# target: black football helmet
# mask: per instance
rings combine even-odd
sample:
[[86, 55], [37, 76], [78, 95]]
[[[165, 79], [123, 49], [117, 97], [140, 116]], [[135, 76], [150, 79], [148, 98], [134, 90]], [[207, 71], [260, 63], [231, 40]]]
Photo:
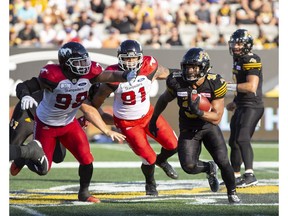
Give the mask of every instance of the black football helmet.
[[[247, 54], [252, 50], [253, 44], [253, 38], [246, 29], [238, 29], [232, 34], [228, 43], [229, 45], [229, 50], [231, 55], [235, 57], [239, 57]], [[241, 45], [241, 48], [238, 48], [234, 46], [237, 45]]]
[[91, 66], [91, 61], [88, 53], [84, 47], [80, 43], [74, 42], [68, 42], [61, 47], [58, 52], [58, 57], [59, 63], [62, 69], [67, 73], [71, 72], [75, 75], [80, 76], [87, 74], [88, 74]]
[[[195, 83], [199, 79], [205, 76], [210, 70], [211, 69], [210, 64], [210, 58], [207, 52], [201, 48], [190, 48], [183, 57], [181, 62], [180, 64], [182, 72], [182, 78], [186, 81]], [[199, 66], [199, 71], [195, 74], [189, 73], [189, 70], [187, 66]]]
[[[138, 71], [141, 67], [143, 62], [143, 52], [141, 44], [135, 40], [124, 40], [120, 45], [117, 51], [118, 63], [119, 67], [123, 70], [125, 71], [128, 70], [134, 70]], [[136, 57], [139, 59], [136, 61], [130, 61], [130, 58], [133, 58]]]

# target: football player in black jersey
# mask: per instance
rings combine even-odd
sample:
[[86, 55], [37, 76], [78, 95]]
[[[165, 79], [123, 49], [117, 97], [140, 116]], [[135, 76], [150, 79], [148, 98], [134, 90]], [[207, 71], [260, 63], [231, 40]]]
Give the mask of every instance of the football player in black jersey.
[[[219, 74], [211, 73], [210, 59], [208, 53], [201, 48], [190, 48], [184, 56], [181, 63], [181, 71], [171, 73], [167, 78], [166, 82], [167, 88], [164, 93], [160, 96], [156, 104], [155, 109], [149, 127], [150, 132], [157, 137], [157, 129], [156, 122], [158, 117], [166, 107], [168, 103], [177, 97], [177, 103], [179, 107], [179, 121], [180, 133], [178, 141], [178, 155], [182, 169], [189, 174], [207, 173], [207, 177], [212, 192], [217, 192], [219, 188], [219, 183], [217, 177], [217, 165], [221, 171], [221, 175], [226, 185], [228, 197], [228, 201], [233, 204], [241, 202], [236, 193], [235, 179], [232, 167], [229, 161], [227, 147], [221, 130], [218, 125], [221, 120], [224, 110], [224, 97], [227, 91], [225, 80]], [[199, 109], [199, 97], [192, 102], [191, 95], [192, 91], [206, 97], [210, 102], [212, 106], [212, 110], [208, 112]], [[212, 157], [214, 161], [206, 162], [199, 160], [202, 142]]]
[[[231, 148], [231, 153], [230, 158], [236, 179], [236, 183], [237, 187], [245, 187], [255, 185], [258, 183], [253, 171], [253, 151], [251, 143], [251, 139], [254, 133], [256, 127], [264, 112], [264, 107], [262, 99], [262, 87], [263, 79], [261, 58], [256, 54], [251, 52], [253, 45], [253, 37], [244, 29], [237, 29], [231, 36], [229, 42], [229, 49], [230, 53], [233, 57], [233, 66], [232, 70], [234, 83], [228, 84], [227, 89], [235, 92], [235, 96], [234, 101], [226, 105], [227, 111], [235, 111], [231, 119], [230, 126], [231, 131], [229, 139], [229, 145]], [[245, 168], [245, 172], [241, 177], [241, 165], [243, 161]]]
[[[29, 136], [33, 134], [34, 118], [36, 110], [35, 106], [26, 110], [21, 110], [21, 100], [16, 105], [11, 118], [9, 126], [9, 131], [10, 149], [15, 149], [15, 146], [22, 146]], [[53, 156], [53, 162], [58, 163], [62, 162], [64, 160], [66, 153], [66, 149], [58, 140]], [[18, 174], [25, 164], [25, 158], [18, 157], [13, 161], [13, 165], [10, 168], [10, 173], [14, 176]], [[43, 91], [40, 91], [33, 94], [33, 97], [38, 104], [39, 104], [42, 99], [43, 95]]]

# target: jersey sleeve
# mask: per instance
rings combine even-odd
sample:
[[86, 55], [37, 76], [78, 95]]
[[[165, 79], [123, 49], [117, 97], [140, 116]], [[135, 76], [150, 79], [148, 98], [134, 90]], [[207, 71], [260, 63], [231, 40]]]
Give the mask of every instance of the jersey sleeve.
[[173, 73], [172, 73], [167, 77], [166, 82], [166, 87], [169, 93], [175, 97], [177, 96], [176, 90], [177, 88], [177, 82], [175, 78], [173, 77]]
[[90, 70], [88, 74], [83, 76], [85, 78], [89, 79], [92, 84], [96, 83], [97, 81], [97, 77], [102, 73], [104, 69], [99, 63], [92, 61]]
[[40, 70], [40, 73], [38, 77], [41, 82], [42, 82], [52, 90], [56, 88], [58, 84], [61, 80], [66, 79], [64, 75], [61, 70], [60, 65], [50, 64], [45, 66]]
[[139, 75], [144, 75], [150, 80], [152, 80], [158, 68], [158, 62], [154, 57], [150, 56], [144, 56], [143, 58], [143, 62], [140, 70], [138, 74]]
[[27, 80], [23, 82], [18, 84], [16, 87], [16, 96], [21, 100], [23, 96], [30, 95], [41, 90], [41, 88], [39, 84], [38, 79], [35, 77], [33, 77], [29, 80]]
[[262, 70], [262, 65], [260, 57], [254, 54], [255, 55], [250, 56], [250, 55], [245, 56], [245, 58], [243, 60], [243, 70], [247, 72], [247, 75], [255, 75], [259, 76]]
[[213, 87], [213, 91], [214, 99], [217, 99], [224, 98], [227, 92], [227, 84], [223, 77], [222, 76], [218, 74], [209, 74], [208, 73], [207, 78], [211, 83]]

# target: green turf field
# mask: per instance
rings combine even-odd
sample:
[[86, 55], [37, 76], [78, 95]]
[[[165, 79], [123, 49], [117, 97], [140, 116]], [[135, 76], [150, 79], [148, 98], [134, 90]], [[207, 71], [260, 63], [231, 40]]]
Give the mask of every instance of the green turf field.
[[[25, 168], [16, 176], [10, 176], [10, 215], [17, 215], [22, 216], [29, 215], [46, 216], [54, 215], [61, 216], [84, 215], [130, 216], [183, 215], [207, 216], [222, 215], [236, 215], [255, 216], [278, 215], [278, 144], [254, 144], [255, 171], [259, 184], [254, 187], [238, 189], [238, 194], [242, 201], [241, 205], [234, 206], [228, 204], [225, 187], [221, 187], [219, 192], [215, 193], [210, 192], [208, 184], [204, 174], [190, 175], [183, 172], [179, 165], [177, 156], [173, 156], [169, 161], [175, 166], [179, 176], [178, 180], [169, 179], [160, 168], [156, 168], [155, 175], [158, 186], [159, 196], [153, 198], [145, 196], [144, 187], [144, 178], [140, 169], [140, 159], [134, 155], [126, 144], [90, 144], [94, 158], [94, 171], [90, 189], [91, 193], [102, 200], [102, 204], [89, 204], [77, 201], [78, 181], [78, 164], [68, 151], [64, 162], [60, 164], [53, 164], [52, 168], [46, 176], [39, 176]], [[204, 160], [212, 160], [204, 148], [200, 157]], [[156, 152], [160, 151], [160, 145], [152, 144]], [[221, 182], [221, 176], [219, 171], [218, 176]]]

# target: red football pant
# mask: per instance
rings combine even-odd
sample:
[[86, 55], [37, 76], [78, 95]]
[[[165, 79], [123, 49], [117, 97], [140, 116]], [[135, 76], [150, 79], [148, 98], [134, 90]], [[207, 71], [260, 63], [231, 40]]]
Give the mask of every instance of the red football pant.
[[50, 126], [43, 123], [36, 117], [35, 118], [34, 139], [38, 140], [42, 145], [43, 150], [45, 153], [49, 163], [49, 169], [51, 168], [52, 160], [56, 144], [56, 138], [58, 138], [61, 143], [71, 152], [81, 165], [87, 165], [93, 162], [94, 158], [90, 151], [90, 146], [86, 134], [78, 122], [76, 118], [69, 124], [65, 126], [61, 126], [57, 127]]
[[161, 114], [157, 120], [156, 124], [159, 130], [157, 132], [157, 139], [152, 135], [149, 130], [149, 123], [153, 113], [154, 108], [151, 105], [148, 113], [143, 117], [139, 119], [135, 120], [123, 120], [118, 118], [114, 116], [114, 120], [115, 124], [122, 132], [126, 136], [126, 140], [131, 148], [135, 154], [139, 156], [150, 164], [154, 164], [156, 160], [156, 154], [150, 145], [148, 141], [147, 135], [148, 135], [158, 142], [164, 149], [169, 150], [174, 150], [177, 146], [177, 137], [175, 133], [171, 127]]

